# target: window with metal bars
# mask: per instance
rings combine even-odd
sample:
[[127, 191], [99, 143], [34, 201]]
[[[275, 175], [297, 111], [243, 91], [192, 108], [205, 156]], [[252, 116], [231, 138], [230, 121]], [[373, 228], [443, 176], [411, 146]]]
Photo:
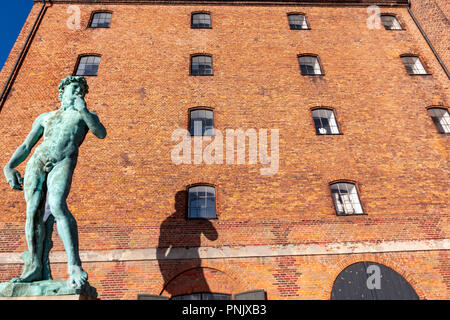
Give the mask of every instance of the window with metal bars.
[[197, 76], [212, 75], [213, 75], [212, 62], [212, 58], [211, 56], [203, 55], [196, 55], [191, 57], [191, 75]]
[[188, 218], [204, 218], [211, 219], [216, 218], [216, 199], [215, 188], [211, 186], [205, 185], [198, 185], [188, 188]]
[[330, 185], [333, 198], [337, 214], [340, 215], [362, 214], [364, 213], [360, 202], [356, 187], [353, 183], [335, 183]]
[[418, 56], [402, 56], [401, 59], [409, 75], [420, 75], [427, 74], [427, 72], [423, 66]]
[[322, 73], [318, 58], [315, 56], [304, 55], [304, 56], [298, 56], [301, 72], [302, 75], [321, 75]]
[[448, 110], [443, 108], [429, 108], [428, 111], [429, 115], [431, 116], [432, 120], [437, 128], [438, 132], [443, 134], [450, 133], [450, 118]]
[[195, 109], [190, 111], [190, 126], [189, 130], [191, 135], [200, 136], [210, 136], [214, 135], [214, 128], [213, 111], [208, 109]]
[[302, 30], [309, 29], [307, 22], [306, 17], [304, 14], [288, 14], [288, 19], [289, 25], [291, 30]]
[[110, 27], [111, 17], [112, 17], [112, 13], [106, 12], [95, 12], [92, 17], [90, 27], [93, 28], [108, 28]]
[[211, 28], [211, 17], [209, 13], [193, 13], [191, 19], [191, 28], [199, 29], [204, 28]]
[[337, 124], [333, 110], [321, 108], [317, 109], [312, 110], [312, 114], [315, 125], [316, 133], [320, 135], [340, 134]]
[[95, 76], [97, 75], [100, 62], [100, 56], [81, 56], [79, 60], [75, 75], [78, 76]]
[[174, 296], [170, 299], [172, 300], [231, 300], [232, 297], [231, 294], [227, 294], [215, 293], [205, 292], [207, 293], [197, 293], [182, 295]]
[[395, 16], [389, 15], [380, 15], [381, 21], [386, 30], [403, 30], [402, 27]]

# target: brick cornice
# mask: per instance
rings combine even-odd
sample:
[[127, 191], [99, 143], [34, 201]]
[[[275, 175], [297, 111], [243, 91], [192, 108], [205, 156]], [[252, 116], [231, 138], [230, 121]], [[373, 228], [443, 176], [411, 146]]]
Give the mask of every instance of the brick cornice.
[[[335, 6], [367, 6], [371, 5], [386, 6], [408, 6], [408, 0], [295, 0], [278, 0], [280, 1], [272, 0], [54, 0], [50, 3], [85, 4], [155, 4], [178, 5], [306, 5]], [[44, 0], [32, 0], [36, 3], [40, 3]]]

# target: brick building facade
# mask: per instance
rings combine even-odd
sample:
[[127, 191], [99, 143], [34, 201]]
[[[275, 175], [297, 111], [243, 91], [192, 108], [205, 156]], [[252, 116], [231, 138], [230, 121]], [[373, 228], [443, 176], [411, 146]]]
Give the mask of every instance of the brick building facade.
[[[56, 1], [36, 2], [0, 75], [0, 85], [8, 87], [7, 97], [0, 102], [0, 163], [3, 167], [30, 130], [33, 120], [41, 113], [59, 109], [58, 84], [62, 78], [79, 72], [83, 56], [100, 57], [96, 76], [86, 76], [90, 89], [87, 98], [88, 107], [96, 112], [109, 133], [104, 141], [89, 134], [82, 146], [67, 204], [78, 222], [81, 257], [91, 285], [97, 288], [100, 299], [137, 299], [138, 295], [170, 297], [196, 293], [236, 294], [255, 291], [270, 299], [329, 299], [346, 288], [336, 287], [336, 280], [358, 262], [388, 267], [394, 276], [407, 282], [420, 299], [450, 299], [450, 263], [448, 133], [437, 127], [430, 114], [430, 107], [448, 112], [449, 78], [408, 12], [408, 0], [336, 1], [105, 1]], [[278, 168], [270, 174], [261, 174], [270, 164], [250, 161], [250, 139], [244, 163], [234, 161], [208, 164], [204, 161], [176, 164], [173, 155], [179, 139], [172, 139], [177, 129], [189, 130], [192, 109], [212, 110], [216, 141], [230, 129], [259, 134], [267, 129], [269, 155], [279, 154]], [[25, 203], [22, 192], [12, 191], [4, 180], [0, 185], [0, 282], [19, 276], [22, 268], [21, 254], [25, 249]], [[214, 219], [189, 219], [190, 186], [206, 185], [213, 189]], [[51, 260], [54, 279], [66, 279], [66, 258], [62, 244], [55, 231]], [[210, 76], [194, 76], [192, 60], [200, 55], [211, 57], [212, 67]], [[376, 25], [373, 15], [377, 7], [382, 15], [394, 16], [401, 28], [394, 31]], [[334, 131], [321, 132], [313, 118], [319, 107], [335, 117], [318, 117], [337, 124]], [[404, 57], [417, 57], [426, 71], [415, 75], [404, 64]], [[198, 12], [210, 17], [211, 27], [193, 27], [192, 14]], [[111, 13], [109, 27], [93, 27], [94, 13]], [[7, 81], [36, 21], [35, 29], [11, 80]], [[303, 26], [291, 30], [288, 14], [300, 16]], [[444, 62], [448, 60], [448, 42], [437, 46]], [[336, 183], [346, 183], [352, 190], [336, 192]], [[300, 56], [312, 58], [313, 64], [300, 65]]]
[[411, 1], [411, 10], [423, 29], [426, 33], [442, 60], [448, 68], [450, 64], [450, 55], [449, 51], [450, 36], [448, 31], [450, 28], [449, 16], [450, 8], [450, 2], [443, 0], [431, 0], [429, 1]]

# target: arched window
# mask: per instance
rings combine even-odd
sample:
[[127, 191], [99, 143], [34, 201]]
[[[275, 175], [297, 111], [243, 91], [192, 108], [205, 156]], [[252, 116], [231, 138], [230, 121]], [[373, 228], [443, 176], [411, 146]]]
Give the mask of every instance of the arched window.
[[428, 112], [432, 119], [439, 133], [450, 133], [450, 118], [448, 110], [444, 108], [433, 107], [428, 109]]
[[403, 30], [402, 27], [395, 16], [391, 15], [383, 15], [383, 14], [380, 16], [381, 20], [381, 21], [386, 30]]
[[196, 55], [191, 57], [191, 66], [190, 70], [192, 75], [196, 76], [213, 75], [212, 62], [212, 57], [207, 55]]
[[191, 28], [199, 29], [206, 28], [211, 28], [211, 17], [209, 13], [203, 12], [200, 12], [196, 13], [192, 13], [191, 20]]
[[320, 135], [329, 134], [327, 135], [334, 134], [340, 134], [338, 127], [333, 110], [328, 109], [324, 108], [318, 108], [313, 110], [312, 109], [312, 114], [315, 126], [316, 133]]
[[305, 14], [292, 13], [290, 14], [288, 14], [288, 19], [289, 25], [291, 30], [302, 30], [309, 29]]
[[112, 13], [108, 12], [94, 12], [91, 19], [90, 26], [92, 28], [109, 28], [110, 26], [111, 19], [112, 15]]
[[214, 135], [214, 123], [213, 110], [197, 108], [190, 110], [189, 115], [189, 120], [190, 126], [189, 130], [191, 135], [200, 136], [207, 136]]
[[424, 67], [418, 56], [410, 55], [405, 55], [401, 56], [401, 59], [409, 75], [420, 75], [427, 74], [427, 72]]
[[317, 56], [311, 55], [302, 55], [298, 57], [301, 71], [302, 76], [303, 75], [321, 75], [322, 73], [321, 67], [318, 60]]
[[188, 218], [208, 218], [206, 219], [216, 218], [216, 198], [215, 189], [213, 186], [205, 185], [196, 185], [188, 188]]
[[353, 264], [344, 269], [337, 277], [334, 283], [331, 294], [331, 300], [418, 300], [419, 298], [417, 294], [410, 284], [398, 273], [385, 265], [373, 262], [364, 261]]
[[75, 75], [78, 76], [96, 76], [97, 74], [100, 62], [100, 56], [96, 55], [87, 55], [83, 56], [80, 56], [76, 69]]
[[364, 213], [361, 205], [357, 190], [355, 184], [348, 182], [340, 182], [338, 183], [334, 183], [330, 185], [334, 203], [336, 209], [337, 215], [343, 215], [362, 214]]

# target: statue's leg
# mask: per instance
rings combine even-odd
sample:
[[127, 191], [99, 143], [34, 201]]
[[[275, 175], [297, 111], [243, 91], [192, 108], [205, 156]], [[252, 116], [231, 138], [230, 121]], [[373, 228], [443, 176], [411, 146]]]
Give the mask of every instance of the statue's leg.
[[42, 218], [43, 218], [45, 202], [45, 174], [37, 168], [28, 167], [24, 179], [24, 193], [27, 206], [25, 233], [28, 249], [23, 256], [25, 264], [21, 277], [11, 280], [14, 282], [30, 282], [42, 280], [42, 270], [43, 264], [42, 260], [43, 246], [45, 235], [45, 230]]
[[79, 256], [77, 223], [68, 209], [66, 200], [69, 193], [75, 164], [71, 159], [66, 159], [56, 164], [48, 176], [47, 182], [48, 192], [48, 199], [51, 211], [56, 221], [57, 231], [63, 243], [68, 259], [68, 265], [70, 280], [70, 284], [74, 287], [81, 287], [87, 280], [87, 273], [82, 270], [81, 265], [81, 261]]
[[49, 215], [45, 221], [44, 220], [45, 228], [45, 235], [43, 253], [43, 280], [52, 280], [51, 270], [50, 266], [49, 255], [50, 251], [53, 246], [52, 238], [53, 228], [55, 220], [53, 216], [54, 215]]

